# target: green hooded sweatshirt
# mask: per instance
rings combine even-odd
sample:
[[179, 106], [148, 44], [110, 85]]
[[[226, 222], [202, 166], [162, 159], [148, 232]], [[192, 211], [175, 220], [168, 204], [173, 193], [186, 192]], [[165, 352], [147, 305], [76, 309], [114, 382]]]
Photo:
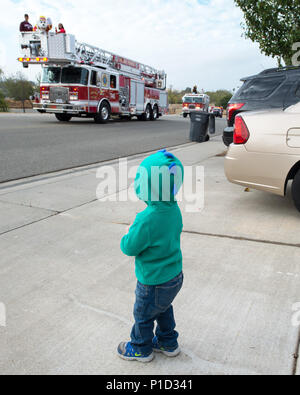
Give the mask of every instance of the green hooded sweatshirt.
[[164, 150], [150, 156], [143, 161], [138, 170], [135, 181], [135, 191], [139, 199], [145, 202], [148, 207], [142, 212], [138, 214], [127, 235], [122, 238], [121, 245], [121, 249], [123, 253], [129, 256], [135, 256], [136, 276], [139, 282], [145, 285], [159, 285], [167, 282], [171, 280], [181, 273], [182, 269], [182, 256], [180, 244], [180, 239], [183, 226], [181, 213], [175, 197], [183, 183], [184, 171], [182, 164], [174, 155]]

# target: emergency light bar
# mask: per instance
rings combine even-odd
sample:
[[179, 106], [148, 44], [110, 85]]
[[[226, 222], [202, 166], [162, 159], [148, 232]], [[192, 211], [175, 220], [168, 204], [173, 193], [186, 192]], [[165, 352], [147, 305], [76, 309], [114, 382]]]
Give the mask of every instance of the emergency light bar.
[[18, 58], [18, 61], [21, 62], [38, 62], [36, 63], [43, 62], [48, 62], [48, 58], [47, 57], [43, 57], [43, 58], [38, 57], [36, 58]]

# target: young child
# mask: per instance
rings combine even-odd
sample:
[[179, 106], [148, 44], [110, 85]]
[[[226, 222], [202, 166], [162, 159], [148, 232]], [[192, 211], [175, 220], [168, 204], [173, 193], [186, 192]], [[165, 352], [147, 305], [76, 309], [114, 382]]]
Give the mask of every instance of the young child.
[[[145, 202], [148, 207], [142, 212], [138, 214], [133, 224], [121, 242], [121, 249], [127, 256], [135, 256], [135, 272], [138, 280], [136, 290], [136, 300], [134, 308], [135, 323], [131, 332], [131, 341], [120, 343], [117, 350], [120, 357], [126, 360], [135, 360], [143, 362], [150, 362], [154, 357], [153, 351], [160, 352], [170, 357], [175, 357], [181, 352], [177, 342], [178, 334], [175, 330], [175, 322], [172, 303], [182, 286], [183, 281], [182, 264], [182, 255], [180, 245], [180, 239], [183, 227], [181, 213], [175, 197], [182, 185], [184, 172], [181, 162], [172, 154], [163, 150], [146, 158], [138, 169], [135, 181], [135, 191], [139, 199]], [[157, 324], [155, 338], [153, 333], [155, 320]]]

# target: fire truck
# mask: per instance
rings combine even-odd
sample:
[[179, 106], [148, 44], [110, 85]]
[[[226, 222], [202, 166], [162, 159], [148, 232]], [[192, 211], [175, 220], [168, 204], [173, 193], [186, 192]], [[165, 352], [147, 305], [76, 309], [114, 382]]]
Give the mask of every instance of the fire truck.
[[70, 121], [72, 117], [79, 117], [94, 118], [96, 123], [107, 123], [112, 116], [131, 118], [136, 117], [142, 121], [154, 121], [168, 112], [168, 97], [166, 89], [166, 73], [149, 66], [123, 57], [108, 51], [83, 43], [77, 42], [75, 36], [70, 34], [56, 34], [52, 32], [22, 32], [20, 38], [22, 56], [18, 59], [26, 69], [30, 65], [42, 65], [42, 74], [40, 88], [40, 101], [34, 104], [34, 109], [41, 113], [51, 113], [55, 115], [58, 121], [65, 122]]
[[183, 117], [187, 117], [191, 112], [192, 111], [201, 111], [208, 112], [209, 108], [210, 101], [210, 97], [206, 94], [202, 94], [190, 93], [191, 94], [186, 94], [182, 99]]

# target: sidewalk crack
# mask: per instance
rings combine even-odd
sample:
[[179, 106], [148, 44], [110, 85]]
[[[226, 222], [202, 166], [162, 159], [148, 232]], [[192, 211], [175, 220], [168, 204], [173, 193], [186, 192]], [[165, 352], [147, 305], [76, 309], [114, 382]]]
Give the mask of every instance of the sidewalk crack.
[[243, 237], [230, 235], [226, 235], [210, 233], [193, 231], [183, 230], [183, 233], [196, 235], [220, 238], [224, 238], [241, 241], [245, 241], [258, 243], [274, 245], [290, 247], [300, 248], [300, 244], [288, 243], [276, 241], [268, 240], [256, 239], [248, 237]]
[[[250, 242], [267, 244], [274, 245], [290, 247], [300, 248], [300, 244], [287, 243], [267, 240], [262, 240], [244, 237], [235, 236], [231, 235], [226, 235], [218, 234], [203, 232], [191, 231], [187, 230], [183, 230], [182, 234], [190, 234], [194, 235], [211, 237], [220, 238], [230, 239], [234, 240]], [[128, 226], [130, 225], [130, 223], [114, 221], [113, 224]], [[299, 344], [300, 342], [300, 333], [299, 335]]]
[[26, 227], [32, 225], [36, 223], [38, 223], [55, 216], [59, 214], [60, 213], [54, 213], [42, 218], [41, 218], [37, 220], [33, 221], [29, 223], [24, 224], [0, 233], [0, 236], [2, 236], [9, 233]]
[[8, 205], [12, 205], [24, 207], [29, 208], [40, 210], [48, 211], [55, 214], [59, 214], [59, 211], [45, 208], [41, 207], [38, 207], [22, 203], [16, 202], [7, 201], [3, 200], [0, 199], [0, 203], [6, 204]]
[[[48, 211], [53, 214], [51, 214], [45, 217], [25, 224], [8, 230], [1, 233], [0, 232], [0, 236], [1, 236], [6, 234], [26, 227], [43, 221], [53, 217], [56, 216], [60, 215], [81, 207], [87, 205], [94, 203], [98, 199], [93, 199], [93, 200], [78, 205], [61, 211], [55, 211], [39, 208], [42, 210]], [[10, 204], [10, 202], [2, 202], [5, 203]], [[25, 206], [28, 207], [32, 207], [30, 206]], [[14, 203], [17, 205], [19, 204]], [[1, 199], [0, 201], [1, 203]]]
[[94, 307], [90, 305], [80, 302], [77, 297], [72, 294], [71, 294], [67, 296], [73, 303], [82, 308], [96, 313], [99, 314], [104, 315], [110, 318], [114, 319], [125, 324], [130, 326], [131, 322], [125, 318], [118, 315], [112, 312], [106, 311], [108, 310], [103, 310], [99, 308]]

